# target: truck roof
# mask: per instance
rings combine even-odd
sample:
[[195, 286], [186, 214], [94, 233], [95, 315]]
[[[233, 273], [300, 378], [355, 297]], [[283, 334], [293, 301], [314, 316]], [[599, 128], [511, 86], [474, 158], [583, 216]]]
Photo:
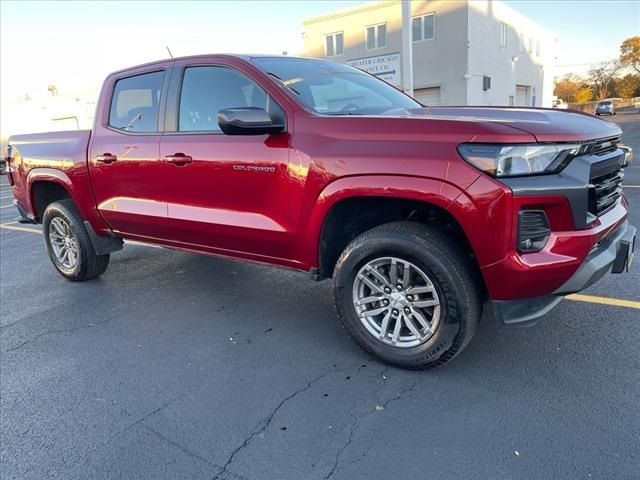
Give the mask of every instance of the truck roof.
[[271, 58], [275, 57], [284, 58], [290, 58], [321, 61], [326, 61], [326, 60], [307, 57], [294, 56], [275, 54], [239, 54], [217, 53], [212, 53], [208, 54], [202, 54], [168, 58], [131, 66], [111, 72], [111, 75], [125, 72], [139, 68], [174, 61], [194, 59], [200, 59], [213, 57], [232, 58], [236, 58], [249, 61], [253, 58]]

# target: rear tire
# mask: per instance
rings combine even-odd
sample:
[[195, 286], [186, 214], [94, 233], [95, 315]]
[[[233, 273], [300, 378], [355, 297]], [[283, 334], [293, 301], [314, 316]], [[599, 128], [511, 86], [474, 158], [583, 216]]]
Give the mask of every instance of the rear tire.
[[51, 203], [46, 209], [43, 216], [43, 232], [48, 255], [58, 272], [66, 278], [72, 281], [86, 281], [97, 277], [104, 273], [108, 266], [110, 258], [110, 254], [100, 255], [96, 254], [88, 233], [85, 227], [81, 216], [72, 200], [66, 199]]
[[[345, 249], [337, 262], [334, 275], [334, 297], [340, 320], [357, 343], [365, 350], [387, 363], [406, 368], [419, 369], [432, 368], [445, 364], [461, 352], [474, 335], [482, 310], [482, 286], [477, 267], [459, 244], [442, 231], [414, 222], [394, 222], [371, 229], [354, 239]], [[405, 278], [405, 268], [409, 272]]]

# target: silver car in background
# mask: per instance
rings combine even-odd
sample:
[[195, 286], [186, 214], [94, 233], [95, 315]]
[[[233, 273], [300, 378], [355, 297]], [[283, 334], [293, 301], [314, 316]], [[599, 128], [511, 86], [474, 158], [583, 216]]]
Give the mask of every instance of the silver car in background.
[[614, 115], [616, 114], [614, 105], [613, 101], [609, 100], [599, 101], [595, 110], [595, 115], [598, 116], [605, 114], [610, 115]]

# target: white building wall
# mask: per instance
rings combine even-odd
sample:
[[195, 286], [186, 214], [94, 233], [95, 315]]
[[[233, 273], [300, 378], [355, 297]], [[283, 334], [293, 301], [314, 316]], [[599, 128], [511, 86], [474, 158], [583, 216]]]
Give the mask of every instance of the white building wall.
[[[554, 36], [546, 30], [501, 2], [492, 0], [474, 0], [469, 3], [468, 13], [469, 62], [467, 80], [469, 104], [507, 106], [512, 101], [517, 104], [518, 93], [524, 91], [516, 92], [517, 86], [527, 87], [526, 100], [527, 106], [552, 107], [552, 71]], [[506, 46], [501, 46], [501, 31], [503, 22], [507, 27]], [[491, 89], [483, 90], [483, 76], [491, 76]], [[520, 35], [524, 36], [523, 52], [520, 49]]]
[[[527, 105], [552, 106], [552, 66], [554, 42], [552, 34], [498, 0], [412, 0], [412, 17], [435, 12], [435, 39], [413, 42], [413, 72], [415, 97], [420, 98], [432, 98], [439, 93], [439, 102], [444, 105], [509, 105], [511, 96], [516, 101], [516, 85], [527, 86]], [[357, 59], [402, 51], [401, 34], [402, 25], [400, 0], [375, 2], [309, 19], [304, 21], [304, 54], [310, 57], [325, 58], [324, 35], [344, 31], [344, 54], [327, 59], [343, 63]], [[387, 47], [371, 50], [365, 49], [365, 26], [383, 23], [387, 24]], [[507, 23], [507, 47], [500, 47], [501, 22]], [[483, 91], [483, 76], [491, 76], [491, 88]], [[525, 37], [525, 51], [519, 51], [519, 36], [522, 31]], [[532, 38], [532, 53], [528, 52], [528, 38]], [[540, 42], [540, 55], [537, 55], [537, 42]]]
[[442, 105], [467, 105], [467, 88], [464, 76], [467, 62], [467, 40], [466, 36], [468, 15], [468, 8], [466, 2], [455, 2], [444, 0], [413, 0], [412, 5], [412, 17], [434, 12], [435, 39], [413, 42], [413, 72], [414, 90], [419, 99], [420, 90], [429, 87], [439, 87], [440, 93], [440, 101]]

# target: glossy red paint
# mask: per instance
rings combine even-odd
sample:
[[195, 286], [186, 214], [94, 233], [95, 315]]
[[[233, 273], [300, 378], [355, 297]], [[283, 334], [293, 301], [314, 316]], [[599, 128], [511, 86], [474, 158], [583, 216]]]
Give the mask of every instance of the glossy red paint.
[[[620, 134], [616, 126], [577, 114], [543, 110], [519, 109], [431, 108], [418, 115], [374, 117], [356, 116], [329, 117], [310, 112], [300, 105], [291, 93], [245, 58], [219, 55], [193, 57], [145, 65], [112, 74], [105, 82], [99, 101], [93, 133], [68, 132], [11, 137], [15, 178], [14, 195], [30, 214], [35, 214], [30, 192], [35, 181], [54, 181], [64, 186], [97, 233], [114, 232], [123, 237], [202, 253], [228, 256], [304, 270], [318, 267], [321, 232], [329, 211], [344, 200], [363, 197], [402, 198], [424, 202], [448, 211], [463, 228], [492, 299], [514, 299], [549, 294], [573, 274], [596, 242], [627, 218], [627, 205], [625, 200], [587, 229], [575, 232], [569, 204], [564, 196], [515, 196], [507, 186], [479, 172], [461, 159], [456, 148], [464, 142], [507, 143], [532, 143], [538, 141], [578, 141]], [[183, 67], [217, 65], [239, 70], [260, 85], [286, 112], [287, 132], [275, 135], [240, 136], [177, 132], [175, 114]], [[158, 70], [166, 71], [161, 103], [163, 134], [134, 134], [108, 128], [109, 105], [114, 84], [120, 78]], [[553, 234], [542, 252], [523, 255], [515, 251], [517, 214], [522, 207], [543, 209], [548, 214]], [[191, 162], [168, 162], [165, 157], [191, 156]], [[117, 157], [112, 163], [98, 161], [107, 154]]]
[[[115, 84], [120, 78], [163, 70], [166, 78], [171, 62], [165, 62], [147, 67], [134, 68], [123, 75], [111, 75], [105, 82], [99, 100], [95, 117], [96, 119], [88, 149], [88, 167], [97, 210], [104, 222], [115, 232], [123, 235], [127, 234], [163, 238], [168, 235], [166, 187], [170, 165], [162, 161], [159, 155], [161, 134], [132, 133], [128, 134], [108, 127], [111, 97]], [[104, 156], [112, 156], [116, 161], [103, 162]]]
[[56, 132], [28, 135], [11, 136], [12, 147], [10, 164], [14, 181], [13, 192], [16, 199], [24, 207], [28, 214], [39, 219], [43, 212], [36, 211], [33, 197], [35, 185], [40, 182], [54, 183], [64, 188], [75, 201], [84, 218], [90, 222], [96, 231], [105, 234], [108, 230], [96, 212], [87, 166], [86, 151], [91, 131]]
[[[624, 200], [614, 208], [600, 217], [597, 223], [587, 230], [577, 230], [553, 231], [547, 244], [542, 251], [528, 254], [521, 254], [512, 248], [503, 259], [482, 269], [482, 273], [493, 300], [507, 300], [517, 298], [526, 298], [546, 295], [556, 290], [575, 273], [595, 244], [609, 233], [624, 223], [628, 216], [628, 203]], [[559, 197], [557, 208], [562, 208], [561, 203], [567, 201]], [[513, 212], [517, 216], [517, 209]]]
[[164, 157], [176, 153], [184, 153], [192, 157], [192, 163], [182, 166], [168, 164], [164, 197], [168, 205], [168, 239], [190, 244], [250, 252], [277, 257], [288, 258], [292, 243], [288, 180], [288, 168], [289, 148], [281, 148], [279, 144], [272, 145], [266, 136], [229, 136], [222, 134], [205, 135], [199, 134], [166, 135], [162, 138], [160, 156]]

